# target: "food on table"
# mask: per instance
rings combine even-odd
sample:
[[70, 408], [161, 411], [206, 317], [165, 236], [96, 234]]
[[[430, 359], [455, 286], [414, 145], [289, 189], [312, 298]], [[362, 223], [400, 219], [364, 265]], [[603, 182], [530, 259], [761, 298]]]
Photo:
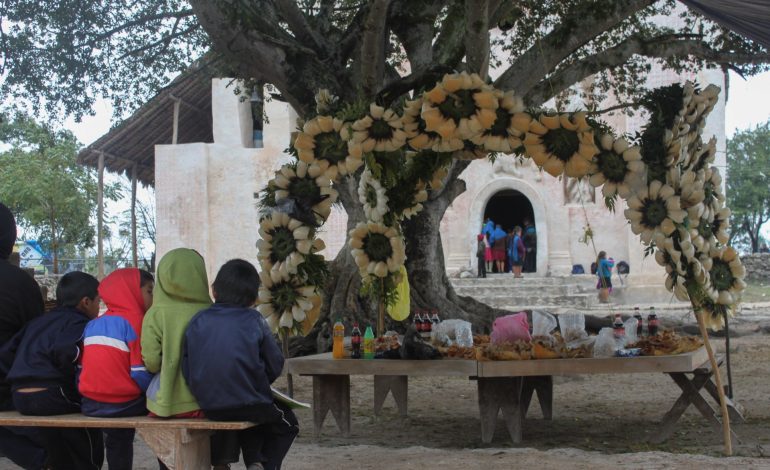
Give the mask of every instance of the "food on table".
[[704, 344], [699, 337], [693, 336], [681, 336], [673, 331], [668, 330], [654, 336], [648, 336], [641, 339], [628, 347], [635, 348], [640, 348], [642, 356], [654, 356], [673, 355], [685, 353], [697, 350]]

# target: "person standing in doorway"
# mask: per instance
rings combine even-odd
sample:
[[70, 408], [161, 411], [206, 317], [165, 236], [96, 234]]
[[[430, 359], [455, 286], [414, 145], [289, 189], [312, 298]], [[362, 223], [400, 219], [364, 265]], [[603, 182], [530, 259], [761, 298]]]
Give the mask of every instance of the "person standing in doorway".
[[525, 217], [522, 238], [523, 243], [525, 247], [526, 253], [522, 271], [526, 273], [533, 273], [537, 270], [536, 266], [537, 244], [537, 236], [535, 227], [528, 218]]
[[493, 259], [495, 262], [495, 266], [498, 273], [503, 273], [504, 271], [506, 244], [506, 234], [499, 223], [497, 224], [493, 233], [490, 239], [492, 246]]
[[484, 241], [485, 249], [484, 253], [485, 273], [492, 273], [493, 256], [491, 240], [490, 241], [491, 234], [484, 234]]
[[485, 242], [485, 235], [480, 233], [477, 237], [477, 248], [476, 253], [478, 266], [477, 269], [478, 270], [477, 277], [480, 278], [486, 278], [486, 271], [485, 258], [487, 245]]
[[522, 267], [526, 259], [526, 249], [522, 239], [522, 227], [516, 226], [513, 231], [514, 236], [512, 242], [511, 241], [512, 267], [514, 277], [518, 278], [522, 278]]

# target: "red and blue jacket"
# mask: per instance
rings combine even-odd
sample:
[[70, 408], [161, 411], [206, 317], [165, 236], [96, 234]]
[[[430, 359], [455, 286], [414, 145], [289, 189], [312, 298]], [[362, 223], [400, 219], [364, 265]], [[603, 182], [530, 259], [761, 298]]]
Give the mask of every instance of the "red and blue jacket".
[[143, 365], [140, 344], [140, 339], [144, 314], [146, 310], [140, 288], [140, 274], [138, 269], [128, 268], [114, 271], [102, 281], [99, 287], [99, 293], [108, 310], [101, 316], [89, 322], [84, 331], [82, 366], [79, 383], [79, 390], [81, 395], [97, 402], [110, 403], [123, 403], [137, 399], [145, 392], [152, 377]]

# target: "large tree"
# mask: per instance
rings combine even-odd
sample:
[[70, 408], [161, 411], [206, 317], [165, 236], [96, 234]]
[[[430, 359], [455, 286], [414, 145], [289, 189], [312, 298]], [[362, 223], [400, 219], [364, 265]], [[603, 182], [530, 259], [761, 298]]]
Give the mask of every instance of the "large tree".
[[732, 230], [729, 237], [737, 241], [741, 238], [747, 239], [752, 253], [758, 252], [762, 238], [760, 232], [761, 228], [770, 218], [770, 187], [767, 182], [770, 175], [770, 121], [751, 129], [738, 131], [727, 143], [727, 201], [732, 213]]
[[[222, 73], [254, 83], [268, 83], [304, 117], [313, 113], [315, 92], [323, 87], [344, 101], [389, 103], [403, 95], [431, 85], [446, 71], [465, 70], [486, 75], [490, 63], [503, 71], [493, 85], [514, 91], [533, 107], [575, 91], [573, 85], [595, 75], [590, 89], [580, 88], [595, 100], [611, 93], [625, 103], [639, 98], [652, 59], [678, 71], [714, 66], [749, 74], [763, 70], [770, 56], [765, 49], [687, 10], [676, 26], [660, 26], [656, 19], [677, 14], [676, 1], [630, 0], [506, 0], [261, 0], [157, 0], [137, 3], [120, 0], [96, 2], [81, 0], [55, 1], [10, 0], [3, 23], [3, 90], [55, 110], [59, 108], [78, 115], [88, 111], [96, 95], [105, 94], [117, 102], [118, 108], [133, 106], [172, 72], [180, 71], [197, 58], [220, 68]], [[414, 305], [438, 307], [449, 316], [488, 320], [494, 313], [490, 307], [455, 294], [445, 274], [439, 225], [446, 208], [466, 188], [460, 177], [468, 161], [454, 161], [445, 188], [432, 192], [423, 212], [406, 224], [408, 266]], [[333, 262], [324, 311], [360, 309], [358, 271], [348, 250], [343, 250]], [[351, 228], [365, 218], [356, 194], [356, 177], [346, 177], [337, 186]]]
[[[0, 200], [11, 207], [18, 215], [19, 222], [28, 234], [38, 239], [44, 248], [49, 250], [53, 258], [53, 273], [59, 273], [59, 257], [65, 253], [71, 254], [93, 246], [95, 231], [91, 223], [91, 217], [95, 214], [97, 193], [96, 179], [92, 171], [77, 164], [78, 142], [69, 131], [57, 131], [48, 126], [42, 125], [23, 115], [10, 120], [0, 116], [0, 144], [7, 147], [0, 155]], [[109, 184], [105, 195], [110, 199], [116, 199], [116, 188]]]

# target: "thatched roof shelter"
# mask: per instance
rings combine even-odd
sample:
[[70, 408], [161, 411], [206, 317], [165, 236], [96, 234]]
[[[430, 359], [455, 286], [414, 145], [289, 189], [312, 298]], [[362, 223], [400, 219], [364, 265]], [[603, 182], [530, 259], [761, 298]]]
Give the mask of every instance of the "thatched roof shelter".
[[[215, 73], [213, 67], [208, 63], [199, 62], [190, 67], [187, 71], [181, 74], [143, 105], [131, 116], [118, 124], [107, 133], [80, 152], [78, 157], [79, 163], [97, 168], [100, 154], [103, 153], [105, 169], [115, 173], [125, 173], [130, 179], [135, 165], [137, 180], [146, 185], [154, 185], [154, 145], [162, 144], [204, 142], [208, 143], [213, 142], [211, 102], [211, 79]], [[175, 126], [174, 114], [178, 112], [178, 118]], [[174, 129], [178, 132], [174, 142]]]

